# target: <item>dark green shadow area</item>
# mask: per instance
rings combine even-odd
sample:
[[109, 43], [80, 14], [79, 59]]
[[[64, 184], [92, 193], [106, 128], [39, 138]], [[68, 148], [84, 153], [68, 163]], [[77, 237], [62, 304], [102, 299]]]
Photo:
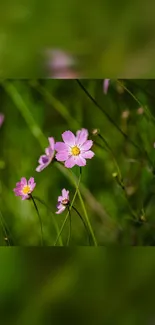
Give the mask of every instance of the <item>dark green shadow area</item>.
[[0, 271], [0, 305], [1, 323], [7, 325], [33, 325], [49, 325], [53, 323], [56, 325], [72, 323], [77, 324], [94, 324], [101, 325], [105, 323], [109, 325], [115, 324], [128, 325], [135, 325], [140, 322], [143, 325], [150, 325], [154, 324], [155, 315], [154, 310], [154, 292], [155, 288], [154, 279], [155, 265], [154, 252], [151, 248], [123, 249], [119, 250], [115, 249], [57, 249], [7, 249], [1, 248], [0, 253], [1, 266]]

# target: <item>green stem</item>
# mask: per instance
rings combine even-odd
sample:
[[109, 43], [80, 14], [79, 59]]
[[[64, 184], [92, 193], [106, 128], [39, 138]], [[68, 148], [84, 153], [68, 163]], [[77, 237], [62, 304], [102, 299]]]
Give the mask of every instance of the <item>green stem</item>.
[[68, 206], [69, 218], [69, 234], [67, 242], [67, 246], [69, 246], [71, 235], [71, 215], [69, 207]]
[[83, 224], [88, 235], [89, 244], [91, 244], [90, 239], [90, 235], [86, 224], [84, 220], [78, 210], [73, 206], [72, 207], [78, 215], [80, 218]]
[[[92, 227], [90, 222], [89, 219], [85, 206], [85, 205], [80, 192], [79, 187], [77, 187], [77, 185], [74, 179], [74, 177], [73, 177], [74, 183], [76, 187], [80, 202], [81, 202], [81, 206], [82, 206], [86, 221], [88, 225], [89, 230], [91, 234], [93, 240], [94, 246], [98, 246], [97, 243]], [[80, 166], [80, 175], [82, 175], [82, 170]], [[72, 177], [73, 175], [73, 174], [71, 171]]]
[[11, 245], [7, 232], [4, 224], [3, 223], [3, 217], [1, 211], [0, 212], [0, 220], [3, 232], [4, 232], [5, 240], [6, 244], [7, 243], [9, 244], [6, 246], [11, 246]]
[[31, 193], [30, 197], [32, 200], [37, 213], [40, 225], [41, 235], [41, 246], [43, 246], [43, 230], [42, 223], [38, 208], [34, 199]]
[[109, 151], [111, 154], [113, 158], [114, 162], [116, 165], [117, 171], [118, 169], [118, 173], [119, 179], [118, 177], [118, 182], [121, 187], [123, 192], [128, 205], [131, 212], [135, 219], [137, 220], [137, 218], [136, 214], [133, 210], [129, 202], [124, 186], [122, 184], [122, 177], [121, 172], [118, 165], [113, 152], [110, 146], [103, 136], [99, 133], [98, 135], [102, 140], [105, 144], [109, 150]]
[[122, 131], [121, 129], [115, 122], [111, 117], [97, 102], [91, 95], [88, 91], [83, 85], [80, 81], [79, 79], [76, 79], [77, 82], [80, 87], [85, 93], [89, 98], [95, 105], [96, 107], [102, 111], [102, 112], [113, 126], [120, 132], [125, 139], [129, 142], [137, 149], [141, 152], [141, 150], [137, 144], [131, 139], [129, 138], [127, 134]]
[[117, 172], [118, 170], [119, 179], [123, 179], [122, 178], [121, 172], [116, 159], [114, 154], [113, 151], [108, 143], [104, 137], [99, 133], [98, 135], [100, 139], [104, 142], [109, 151], [112, 156], [114, 162], [116, 166]]
[[[56, 240], [54, 244], [55, 247], [57, 243], [59, 239], [59, 237], [60, 237], [63, 230], [68, 219], [69, 215], [69, 211], [68, 211], [66, 216], [64, 220], [58, 235]], [[71, 209], [73, 205], [78, 192], [78, 190], [80, 183], [81, 179], [81, 175], [80, 173], [79, 179], [78, 181], [76, 190], [72, 201], [69, 208], [71, 211]]]
[[[35, 196], [32, 197], [42, 204], [51, 212], [53, 220], [53, 223], [56, 230], [57, 234], [59, 234], [59, 228], [57, 222], [56, 222], [54, 213], [52, 212], [50, 207], [41, 199]], [[61, 246], [63, 246], [62, 238], [60, 235], [59, 240], [60, 247]]]
[[130, 95], [138, 104], [139, 106], [144, 108], [146, 114], [148, 115], [150, 119], [152, 119], [155, 124], [155, 117], [152, 115], [147, 107], [141, 103], [141, 101], [129, 90], [121, 81], [117, 80], [117, 81], [122, 87], [122, 89], [123, 87], [125, 91], [126, 90]]
[[135, 212], [132, 208], [129, 201], [125, 188], [121, 183], [120, 185], [124, 194], [124, 197], [127, 203], [132, 215], [133, 216], [135, 221], [137, 221], [139, 219]]

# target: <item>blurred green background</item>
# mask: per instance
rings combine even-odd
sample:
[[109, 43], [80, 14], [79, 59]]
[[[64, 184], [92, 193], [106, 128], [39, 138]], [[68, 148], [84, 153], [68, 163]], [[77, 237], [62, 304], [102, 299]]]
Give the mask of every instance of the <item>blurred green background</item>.
[[36, 78], [50, 75], [47, 65], [46, 49], [60, 49], [73, 55], [77, 61], [77, 69], [81, 76], [100, 78], [104, 77], [143, 78], [154, 77], [155, 73], [155, 64], [154, 60], [155, 52], [155, 22], [154, 18], [155, 6], [154, 2], [150, 0], [143, 4], [140, 0], [127, 2], [111, 0], [85, 1], [80, 1], [62, 0], [56, 1], [44, 0], [2, 0], [0, 4], [0, 78]]
[[[39, 157], [44, 151], [48, 144], [48, 137], [53, 136], [56, 141], [61, 141], [61, 135], [66, 129], [75, 132], [83, 127], [88, 128], [90, 135], [94, 142], [95, 157], [87, 162], [87, 166], [82, 169], [82, 180], [80, 189], [86, 206], [87, 211], [99, 245], [155, 245], [154, 229], [155, 225], [154, 217], [155, 213], [154, 199], [155, 187], [154, 177], [155, 163], [155, 150], [153, 146], [155, 141], [154, 124], [154, 116], [155, 97], [154, 92], [155, 80], [111, 80], [107, 96], [103, 92], [103, 80], [83, 80], [82, 83], [101, 106], [104, 111], [109, 114], [113, 122], [111, 123], [103, 113], [88, 97], [80, 87], [76, 80], [48, 80], [7, 80], [1, 83], [0, 92], [1, 110], [5, 115], [5, 120], [0, 130], [0, 219], [1, 223], [0, 232], [0, 245], [6, 245], [4, 227], [12, 244], [17, 246], [40, 245], [40, 229], [37, 215], [32, 202], [24, 201], [14, 196], [13, 189], [18, 181], [24, 176], [28, 179], [33, 175], [37, 184], [34, 194], [45, 201], [50, 208], [48, 211], [42, 204], [37, 203], [43, 223], [45, 245], [54, 245], [57, 235], [55, 224], [60, 228], [67, 214], [55, 215], [57, 198], [63, 188], [70, 189], [70, 199], [72, 200], [75, 190], [68, 169], [64, 168], [57, 163], [52, 164], [41, 173], [35, 171]], [[70, 245], [88, 245], [86, 233], [81, 221], [73, 210], [72, 213], [72, 232]], [[100, 138], [93, 136], [91, 132], [93, 128], [99, 128], [102, 135], [112, 148], [113, 154], [105, 150], [104, 144]], [[117, 170], [116, 161], [120, 169], [125, 191], [121, 187], [113, 175]], [[127, 134], [130, 140], [137, 144], [137, 148], [123, 136], [114, 124]], [[76, 207], [84, 218], [80, 201], [77, 196], [75, 203]], [[68, 225], [66, 225], [62, 237], [65, 246], [68, 234]], [[75, 167], [73, 171], [75, 175], [79, 176], [79, 168]], [[141, 103], [137, 103], [133, 96], [136, 96]], [[143, 110], [139, 105], [143, 103]]]
[[154, 299], [155, 281], [154, 282], [155, 263], [154, 252], [151, 248], [141, 249], [141, 248], [117, 250], [118, 249], [95, 249], [89, 250], [88, 248], [78, 249], [42, 249], [9, 249], [1, 248], [0, 253], [1, 266], [0, 271], [0, 304], [1, 324], [10, 325], [28, 325], [72, 324], [93, 324], [100, 325], [104, 324], [113, 325], [136, 325], [139, 323], [143, 325], [153, 325], [155, 322]]

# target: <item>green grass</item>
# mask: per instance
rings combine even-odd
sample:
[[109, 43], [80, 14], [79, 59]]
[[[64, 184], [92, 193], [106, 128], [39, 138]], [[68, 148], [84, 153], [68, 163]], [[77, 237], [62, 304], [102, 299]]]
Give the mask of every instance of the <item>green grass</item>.
[[[74, 196], [79, 176], [79, 167], [73, 167], [74, 178], [68, 169], [56, 162], [52, 164], [41, 173], [35, 171], [38, 160], [48, 143], [48, 137], [53, 136], [57, 141], [61, 141], [61, 135], [66, 129], [74, 132], [83, 127], [89, 129], [89, 136], [94, 142], [93, 148], [95, 155], [93, 159], [87, 161], [87, 166], [82, 169], [82, 177], [79, 188], [80, 192], [74, 203], [87, 224], [93, 239], [92, 244], [105, 245], [154, 245], [154, 204], [153, 206], [155, 156], [153, 144], [155, 140], [154, 133], [154, 80], [111, 80], [108, 94], [104, 96], [102, 86], [103, 80], [82, 80], [83, 90], [76, 80], [49, 80], [6, 80], [1, 83], [0, 93], [1, 97], [1, 110], [5, 115], [5, 121], [0, 131], [1, 140], [0, 155], [1, 164], [0, 175], [0, 199], [1, 221], [0, 244], [6, 246], [6, 231], [11, 244], [19, 246], [40, 245], [40, 228], [35, 209], [29, 200], [22, 202], [19, 198], [14, 196], [13, 189], [21, 177], [34, 177], [37, 184], [34, 195], [44, 201], [47, 207], [38, 202], [37, 204], [43, 225], [44, 245], [51, 246], [55, 243], [59, 232], [65, 219], [65, 214], [55, 215], [57, 198], [63, 188], [69, 189], [71, 202]], [[88, 245], [85, 229], [75, 211], [71, 210], [72, 222], [72, 228], [70, 245]], [[67, 243], [69, 220], [66, 225], [57, 244], [61, 245]], [[93, 136], [92, 131], [95, 128], [99, 129], [101, 136]], [[144, 113], [139, 116], [138, 111], [140, 104], [144, 107]], [[125, 111], [128, 111], [128, 118], [123, 118]]]

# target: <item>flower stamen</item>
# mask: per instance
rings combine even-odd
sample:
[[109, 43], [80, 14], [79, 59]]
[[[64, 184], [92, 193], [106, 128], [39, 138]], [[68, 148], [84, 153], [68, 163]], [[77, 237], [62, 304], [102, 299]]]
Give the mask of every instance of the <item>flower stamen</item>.
[[80, 149], [76, 146], [75, 146], [71, 148], [71, 151], [72, 155], [77, 156], [80, 154]]
[[68, 199], [63, 199], [61, 203], [66, 206], [67, 204], [68, 206], [69, 200]]
[[23, 194], [27, 194], [31, 193], [31, 189], [30, 186], [26, 185], [27, 186], [24, 186], [22, 190]]

